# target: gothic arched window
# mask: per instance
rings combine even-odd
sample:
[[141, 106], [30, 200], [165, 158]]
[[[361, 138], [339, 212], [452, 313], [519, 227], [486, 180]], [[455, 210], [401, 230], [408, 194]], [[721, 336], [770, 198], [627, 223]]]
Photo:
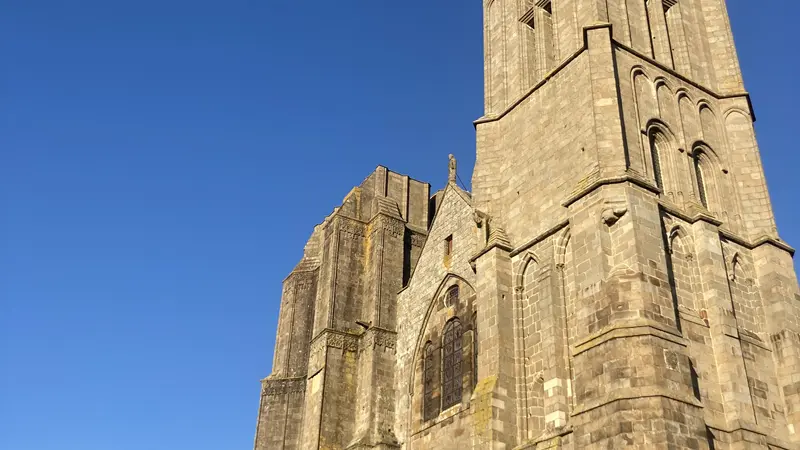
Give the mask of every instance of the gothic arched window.
[[435, 348], [429, 341], [424, 348], [423, 379], [424, 388], [423, 407], [423, 415], [425, 421], [431, 420], [437, 417], [439, 412], [439, 403], [434, 397], [435, 386], [437, 382], [435, 360]]
[[659, 133], [654, 131], [649, 134], [649, 140], [654, 180], [658, 188], [663, 189], [663, 184], [661, 162], [660, 158], [661, 158], [659, 146]]
[[696, 155], [694, 159], [694, 165], [697, 182], [698, 193], [700, 201], [704, 207], [708, 208], [708, 202], [706, 186], [705, 178], [702, 165], [701, 166], [700, 155]]
[[442, 409], [447, 409], [460, 403], [462, 395], [463, 369], [463, 363], [462, 358], [463, 354], [462, 339], [463, 330], [460, 322], [456, 319], [448, 322], [444, 330], [443, 343], [442, 399]]

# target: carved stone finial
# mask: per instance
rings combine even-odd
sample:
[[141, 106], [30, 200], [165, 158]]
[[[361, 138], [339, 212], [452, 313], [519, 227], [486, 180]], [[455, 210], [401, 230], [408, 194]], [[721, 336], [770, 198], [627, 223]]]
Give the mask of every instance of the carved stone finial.
[[456, 176], [457, 164], [455, 157], [451, 153], [449, 156], [449, 163], [448, 182], [455, 183], [457, 175]]

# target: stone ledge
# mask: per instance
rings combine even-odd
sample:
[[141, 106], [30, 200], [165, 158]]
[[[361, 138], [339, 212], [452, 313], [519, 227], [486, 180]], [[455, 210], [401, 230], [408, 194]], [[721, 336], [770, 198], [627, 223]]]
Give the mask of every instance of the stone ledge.
[[321, 368], [325, 366], [325, 354], [328, 348], [334, 348], [343, 349], [343, 351], [356, 352], [359, 348], [359, 341], [360, 335], [348, 332], [326, 328], [321, 331], [311, 340], [309, 348], [308, 371], [308, 375], [318, 372]]
[[559, 231], [569, 226], [569, 219], [567, 219], [559, 222], [532, 239], [512, 250], [509, 256], [513, 258], [515, 256], [534, 246], [548, 238], [554, 235]]
[[280, 378], [272, 378], [268, 377], [262, 380], [261, 379], [262, 389], [262, 396], [276, 396], [288, 394], [304, 394], [306, 386], [306, 377]]
[[533, 439], [524, 442], [518, 446], [513, 448], [513, 450], [542, 450], [554, 448], [561, 448], [562, 445], [561, 441], [563, 437], [572, 433], [573, 429], [570, 424], [553, 430], [547, 430], [537, 437]]
[[626, 183], [631, 183], [653, 193], [657, 194], [661, 193], [660, 189], [651, 182], [643, 178], [638, 174], [634, 172], [628, 172], [622, 175], [607, 177], [601, 177], [591, 180], [592, 175], [598, 172], [593, 172], [585, 178], [584, 184], [578, 187], [561, 203], [563, 207], [568, 207], [579, 200], [603, 186]]
[[494, 242], [482, 249], [478, 253], [471, 257], [468, 261], [473, 268], [473, 271], [475, 266], [475, 262], [481, 257], [492, 250], [496, 248], [509, 253], [512, 251], [512, 248], [509, 246], [499, 242]]
[[725, 330], [724, 333], [725, 335], [746, 343], [753, 345], [762, 349], [769, 352], [772, 352], [772, 349], [765, 343], [756, 337], [748, 335], [738, 328], [731, 331]]
[[660, 387], [649, 386], [645, 387], [618, 389], [602, 396], [590, 402], [577, 405], [575, 411], [571, 412], [571, 417], [575, 417], [606, 405], [624, 400], [634, 400], [652, 398], [663, 398], [672, 400], [699, 408], [703, 408], [703, 404], [694, 397], [677, 393], [666, 388]]
[[677, 331], [652, 320], [644, 319], [637, 319], [635, 320], [615, 323], [593, 333], [579, 341], [573, 346], [572, 355], [574, 357], [589, 350], [599, 346], [611, 340], [631, 337], [646, 336], [654, 336], [685, 347], [688, 345], [688, 341], [680, 335]]
[[371, 327], [365, 331], [362, 335], [359, 336], [359, 352], [377, 347], [394, 350], [396, 345], [396, 339], [397, 333], [390, 330], [377, 327]]
[[706, 328], [710, 327], [708, 323], [694, 310], [686, 309], [681, 306], [679, 309], [679, 315], [681, 320], [690, 323]]
[[[757, 424], [749, 422], [745, 422], [737, 420], [729, 425], [723, 425], [716, 423], [711, 423], [707, 422], [707, 427], [711, 430], [729, 435], [733, 435], [739, 433], [750, 433], [759, 436], [764, 439], [771, 448], [786, 450], [800, 450], [800, 445], [785, 441], [770, 435], [771, 431]], [[733, 442], [743, 441], [749, 442], [747, 439], [738, 439]]]
[[589, 48], [584, 40], [584, 46], [571, 55], [555, 68], [546, 74], [542, 80], [537, 83], [530, 89], [507, 107], [501, 112], [496, 114], [484, 116], [474, 121], [473, 124], [475, 128], [481, 124], [494, 122], [500, 120], [548, 82], [553, 77], [569, 65]]
[[706, 211], [698, 209], [694, 211], [694, 214], [688, 214], [681, 210], [673, 203], [664, 199], [660, 199], [658, 201], [660, 208], [671, 215], [691, 224], [693, 224], [699, 221], [703, 221], [711, 224], [715, 226], [719, 227], [724, 223], [709, 215]]

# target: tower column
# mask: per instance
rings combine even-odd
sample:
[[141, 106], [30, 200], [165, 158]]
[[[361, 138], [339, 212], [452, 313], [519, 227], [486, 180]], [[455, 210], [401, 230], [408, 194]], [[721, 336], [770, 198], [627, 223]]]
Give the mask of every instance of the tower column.
[[758, 284], [766, 315], [767, 335], [770, 341], [777, 370], [777, 383], [780, 395], [783, 399], [787, 425], [787, 430], [777, 430], [778, 436], [786, 436], [791, 442], [800, 443], [800, 290], [794, 271], [791, 250], [766, 242], [753, 250]]
[[714, 352], [725, 416], [725, 423], [716, 423], [713, 419], [709, 421], [709, 425], [715, 428], [727, 430], [738, 429], [742, 427], [754, 429], [755, 421], [753, 406], [749, 388], [737, 323], [729, 287], [729, 282], [717, 226], [701, 220], [693, 225], [699, 272], [699, 284], [704, 287], [700, 293], [702, 303], [707, 309], [706, 315], [709, 324], [711, 345]]
[[687, 350], [688, 342], [681, 335], [671, 294], [658, 205], [654, 200], [654, 193], [626, 183], [602, 187], [570, 206], [573, 247], [577, 286], [575, 329], [575, 344], [572, 349], [575, 384], [576, 406], [573, 414], [574, 446], [583, 449], [619, 448], [638, 444], [656, 448], [708, 448], [702, 405], [693, 395], [691, 368]]
[[474, 262], [478, 279], [476, 305], [480, 355], [478, 359], [478, 382], [473, 395], [475, 404], [473, 449], [496, 448], [514, 448], [517, 438], [515, 370], [514, 333], [512, 282], [509, 248], [495, 245], [482, 253]]

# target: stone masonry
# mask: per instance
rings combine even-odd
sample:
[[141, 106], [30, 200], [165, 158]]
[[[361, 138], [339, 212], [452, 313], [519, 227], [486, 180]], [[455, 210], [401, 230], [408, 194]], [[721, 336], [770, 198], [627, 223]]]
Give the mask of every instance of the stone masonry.
[[800, 449], [800, 291], [792, 262], [794, 250], [778, 236], [753, 127], [754, 114], [743, 84], [724, 0], [484, 0], [485, 114], [476, 121], [477, 157], [470, 194], [456, 186], [456, 163], [451, 155], [447, 187], [431, 195], [429, 185], [379, 166], [314, 230], [299, 264], [284, 281], [272, 374], [263, 380], [254, 450], [291, 449]]

